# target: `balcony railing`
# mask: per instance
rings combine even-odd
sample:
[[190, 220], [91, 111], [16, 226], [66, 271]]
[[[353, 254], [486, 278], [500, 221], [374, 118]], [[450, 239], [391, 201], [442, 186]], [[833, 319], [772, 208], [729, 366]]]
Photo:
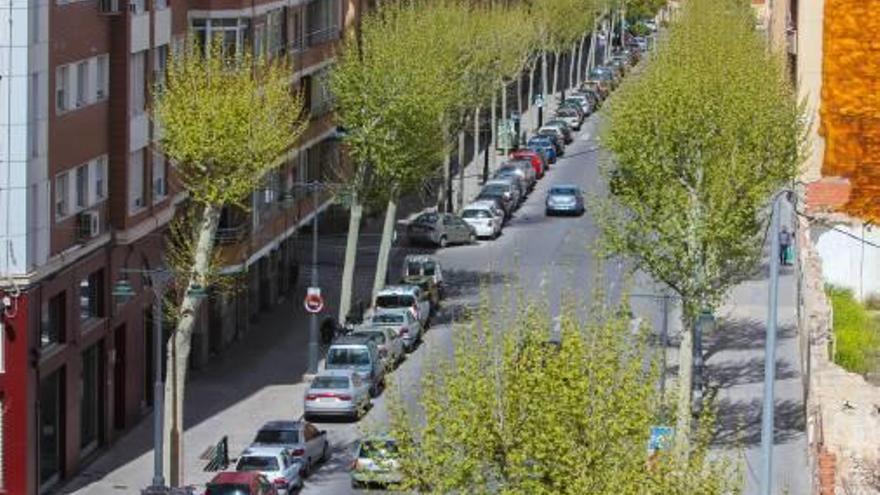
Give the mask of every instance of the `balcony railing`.
[[244, 240], [250, 233], [250, 222], [246, 221], [242, 221], [240, 224], [233, 226], [227, 226], [219, 227], [215, 236], [217, 244], [224, 245], [236, 244]]
[[327, 42], [328, 41], [336, 39], [339, 37], [339, 27], [337, 25], [320, 28], [309, 29], [306, 35], [306, 42], [307, 46], [311, 46]]

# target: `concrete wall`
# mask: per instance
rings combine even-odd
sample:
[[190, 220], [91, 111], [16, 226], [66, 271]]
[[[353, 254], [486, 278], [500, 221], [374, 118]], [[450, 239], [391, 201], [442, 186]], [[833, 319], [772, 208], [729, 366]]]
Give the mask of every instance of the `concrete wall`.
[[858, 299], [863, 299], [874, 294], [880, 295], [880, 248], [874, 246], [880, 246], [880, 228], [873, 226], [867, 226], [858, 221], [848, 224], [844, 223], [834, 224], [833, 228], [827, 225], [813, 225], [812, 230], [812, 239], [822, 260], [822, 272], [824, 281], [837, 286], [850, 288]]

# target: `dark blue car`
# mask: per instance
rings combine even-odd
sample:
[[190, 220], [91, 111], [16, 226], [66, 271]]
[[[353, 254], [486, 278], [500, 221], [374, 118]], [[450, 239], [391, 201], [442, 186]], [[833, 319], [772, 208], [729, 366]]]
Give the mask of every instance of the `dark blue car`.
[[543, 153], [547, 158], [549, 163], [555, 163], [557, 160], [557, 154], [555, 145], [549, 137], [536, 136], [531, 138], [530, 138], [527, 144], [528, 148]]

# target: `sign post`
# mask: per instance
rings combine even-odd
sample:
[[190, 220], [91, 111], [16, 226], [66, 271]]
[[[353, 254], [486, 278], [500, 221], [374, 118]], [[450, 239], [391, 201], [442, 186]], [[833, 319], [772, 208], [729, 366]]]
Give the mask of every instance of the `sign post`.
[[539, 129], [543, 124], [543, 110], [544, 100], [542, 94], [536, 94], [534, 102], [538, 109], [537, 118], [538, 121], [537, 126]]

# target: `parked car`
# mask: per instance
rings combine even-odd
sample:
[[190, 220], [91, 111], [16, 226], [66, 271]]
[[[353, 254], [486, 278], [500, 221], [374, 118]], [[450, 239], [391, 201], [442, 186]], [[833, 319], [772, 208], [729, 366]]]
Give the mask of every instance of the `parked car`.
[[599, 66], [591, 70], [588, 76], [588, 81], [595, 83], [600, 87], [604, 89], [607, 94], [617, 86], [617, 81], [613, 72], [605, 67]]
[[485, 183], [481, 191], [481, 194], [487, 193], [499, 195], [511, 204], [510, 212], [521, 204], [521, 198], [518, 186], [515, 184], [514, 179], [508, 179], [494, 179]]
[[563, 156], [565, 147], [564, 142], [564, 136], [561, 130], [551, 126], [543, 126], [538, 130], [537, 135], [547, 137], [554, 145], [558, 156]]
[[498, 222], [500, 222], [501, 227], [503, 227], [506, 219], [503, 209], [496, 200], [476, 200], [467, 205], [469, 206], [488, 207], [494, 218], [496, 218]]
[[528, 140], [527, 145], [530, 149], [541, 152], [546, 154], [547, 158], [547, 163], [551, 164], [556, 163], [558, 157], [555, 146], [550, 139], [543, 136], [534, 136]]
[[509, 157], [512, 159], [529, 160], [535, 172], [538, 179], [543, 178], [546, 171], [546, 166], [544, 157], [542, 153], [528, 149], [520, 149], [510, 153]]
[[435, 256], [418, 254], [419, 255], [407, 255], [404, 260], [403, 265], [403, 277], [405, 282], [408, 277], [420, 277], [424, 276], [431, 277], [438, 288], [442, 299], [444, 288], [444, 281], [440, 262]]
[[362, 379], [356, 372], [350, 369], [342, 370], [324, 370], [315, 376], [304, 393], [304, 416], [307, 418], [331, 416], [345, 416], [357, 419], [370, 407], [370, 384]]
[[[593, 100], [584, 93], [576, 92], [572, 92], [566, 97], [565, 103], [578, 104], [586, 117], [594, 112], [595, 108]], [[576, 128], [579, 129], [580, 127]]]
[[512, 175], [521, 179], [526, 187], [526, 193], [531, 192], [537, 182], [537, 176], [529, 160], [519, 160], [515, 159], [504, 163], [496, 171], [494, 176], [498, 178]]
[[601, 96], [596, 88], [593, 87], [587, 88], [582, 87], [571, 94], [578, 97], [583, 97], [587, 102], [589, 106], [591, 114], [597, 111], [601, 105]]
[[396, 331], [387, 327], [371, 327], [361, 326], [356, 329], [353, 335], [362, 335], [369, 336], [378, 347], [379, 355], [386, 367], [386, 371], [391, 371], [405, 359], [405, 348], [403, 340]]
[[548, 191], [545, 204], [547, 216], [560, 213], [573, 213], [581, 216], [585, 211], [584, 201], [582, 193], [579, 187], [574, 185], [554, 185]]
[[396, 443], [391, 437], [384, 435], [368, 436], [358, 442], [355, 449], [351, 473], [351, 483], [353, 488], [359, 488], [363, 486], [372, 484], [389, 485], [397, 484], [403, 482], [403, 475], [399, 468], [399, 451]]
[[[571, 108], [560, 108], [557, 112], [557, 116], [553, 119], [546, 122], [543, 127], [556, 127], [562, 134], [564, 143], [568, 144], [574, 141], [574, 131], [566, 117], [570, 112], [574, 112], [575, 123], [580, 121], [577, 113]], [[581, 127], [578, 123], [578, 129]]]
[[409, 352], [415, 349], [419, 341], [421, 341], [423, 332], [423, 326], [419, 320], [406, 308], [398, 308], [396, 309], [385, 309], [375, 312], [369, 317], [367, 325], [372, 328], [391, 328], [402, 340], [405, 351]]
[[612, 67], [619, 71], [621, 77], [626, 75], [628, 68], [629, 64], [627, 59], [623, 56], [618, 55], [611, 58], [608, 63]]
[[365, 381], [369, 383], [370, 395], [376, 397], [385, 386], [385, 366], [379, 355], [378, 349], [374, 343], [369, 337], [351, 334], [335, 340], [328, 349], [325, 361], [325, 370], [353, 370]]
[[420, 215], [407, 226], [407, 237], [411, 243], [430, 243], [444, 249], [449, 244], [473, 243], [476, 239], [476, 235], [464, 221], [454, 215], [446, 213], [427, 212]]
[[236, 464], [236, 472], [258, 472], [273, 484], [279, 495], [289, 495], [302, 488], [303, 482], [300, 474], [303, 469], [301, 460], [290, 455], [289, 451], [284, 447], [249, 447], [240, 456]]
[[278, 495], [278, 492], [273, 484], [263, 475], [257, 471], [245, 471], [241, 472], [233, 471], [217, 473], [206, 485], [206, 490], [204, 495]]
[[429, 317], [432, 311], [429, 300], [423, 297], [421, 289], [417, 286], [413, 285], [404, 284], [402, 285], [393, 285], [387, 286], [378, 292], [374, 301], [373, 307], [375, 311], [403, 309], [409, 310], [413, 316], [418, 320], [423, 327], [427, 327]]
[[277, 420], [265, 423], [258, 431], [250, 447], [282, 447], [288, 449], [293, 457], [303, 460], [302, 472], [306, 477], [315, 465], [329, 458], [329, 443], [326, 431], [320, 430], [309, 421]]
[[638, 50], [642, 52], [648, 52], [648, 41], [646, 37], [640, 36], [636, 36], [633, 40], [633, 46], [637, 47]]
[[503, 212], [505, 221], [511, 217], [513, 206], [511, 199], [505, 199], [502, 193], [497, 191], [481, 191], [475, 199], [475, 201], [484, 202], [490, 202], [492, 203]]
[[580, 91], [587, 92], [593, 92], [598, 99], [598, 103], [597, 108], [609, 96], [609, 86], [602, 81], [588, 80], [581, 84]]
[[472, 226], [480, 237], [497, 238], [501, 232], [501, 220], [495, 217], [490, 206], [486, 205], [468, 205], [462, 211], [462, 218]]
[[560, 103], [557, 108], [557, 115], [560, 110], [567, 109], [573, 110], [577, 114], [578, 120], [578, 128], [586, 118], [588, 116], [586, 112], [582, 109], [580, 102], [576, 101], [567, 98]]

